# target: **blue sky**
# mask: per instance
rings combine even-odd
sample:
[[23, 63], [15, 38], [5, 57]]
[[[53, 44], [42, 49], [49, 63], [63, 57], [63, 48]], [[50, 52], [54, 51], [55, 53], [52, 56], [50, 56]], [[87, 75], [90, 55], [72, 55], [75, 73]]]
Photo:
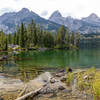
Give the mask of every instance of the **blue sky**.
[[17, 11], [21, 10], [23, 8], [27, 8], [35, 12], [41, 16], [45, 18], [48, 18], [51, 14], [53, 12], [56, 10], [59, 10], [62, 14], [64, 16], [71, 16], [76, 18], [80, 18], [85, 17], [92, 13], [96, 13], [99, 17], [100, 15], [100, 0], [0, 0], [0, 15], [1, 15], [6, 12], [10, 12]]

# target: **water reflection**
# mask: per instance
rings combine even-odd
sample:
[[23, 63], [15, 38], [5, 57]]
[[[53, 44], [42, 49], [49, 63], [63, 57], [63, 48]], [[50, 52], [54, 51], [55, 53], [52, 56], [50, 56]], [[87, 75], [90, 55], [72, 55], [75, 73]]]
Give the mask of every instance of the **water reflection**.
[[16, 61], [16, 59], [14, 63], [14, 61], [2, 61], [0, 64], [0, 73], [2, 73], [2, 75], [7, 77], [20, 79], [20, 80], [24, 82], [29, 82], [27, 81], [32, 80], [37, 76], [46, 71], [50, 71], [53, 72], [55, 68], [46, 68], [42, 66], [41, 67], [39, 66], [31, 66], [25, 65], [27, 66], [23, 65], [17, 65], [19, 64], [15, 63]]
[[82, 46], [81, 49], [77, 50], [56, 50], [40, 51], [36, 51], [18, 52], [0, 52], [0, 55], [8, 55], [10, 57], [9, 61], [4, 61], [0, 62], [0, 73], [3, 73], [12, 75], [12, 77], [20, 78], [21, 80], [26, 82], [27, 81], [34, 78], [35, 77], [41, 73], [45, 72], [46, 71], [54, 71], [59, 68], [71, 67], [74, 68], [85, 68], [90, 67], [94, 65], [96, 68], [100, 68], [100, 49], [98, 45], [98, 48], [91, 47], [92, 45], [87, 43], [85, 48], [82, 43], [83, 48]]
[[17, 54], [18, 59], [16, 61], [17, 64], [22, 65], [27, 65], [32, 66], [30, 65], [38, 66], [53, 67], [61, 67], [70, 66], [74, 66], [78, 64], [80, 57], [80, 52], [78, 51], [73, 51], [59, 50], [54, 50], [52, 51], [41, 51], [43, 52], [36, 51], [24, 52], [18, 55]]

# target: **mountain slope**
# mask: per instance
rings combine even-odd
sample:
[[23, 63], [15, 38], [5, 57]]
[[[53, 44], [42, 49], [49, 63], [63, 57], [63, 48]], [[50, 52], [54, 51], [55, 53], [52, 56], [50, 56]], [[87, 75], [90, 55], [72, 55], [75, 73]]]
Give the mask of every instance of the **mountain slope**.
[[85, 18], [80, 19], [82, 20], [76, 19], [75, 19], [69, 16], [67, 17], [63, 17], [59, 11], [55, 11], [51, 16], [49, 19], [49, 20], [59, 24], [62, 24], [69, 28], [70, 30], [76, 32], [74, 31], [78, 31], [85, 34], [92, 33], [100, 33], [100, 19], [97, 15], [93, 13], [89, 16]]
[[32, 11], [30, 11], [26, 8], [24, 8], [18, 12], [6, 13], [4, 15], [0, 16], [0, 30], [4, 29], [2, 30], [7, 33], [12, 33], [16, 31], [16, 27], [20, 25], [22, 22], [26, 24], [29, 24], [33, 18], [33, 20], [34, 20], [36, 24], [40, 24], [43, 29], [54, 32], [58, 30], [58, 29], [61, 25], [65, 25], [67, 27], [73, 32], [79, 31], [79, 32], [84, 34], [95, 33], [100, 33], [100, 19], [97, 15], [93, 13], [87, 17], [80, 19], [82, 20], [72, 18], [71, 16], [65, 17], [63, 17], [59, 11], [55, 11], [50, 17], [48, 20], [45, 19], [41, 17], [37, 14]]
[[6, 13], [4, 15], [0, 16], [0, 29], [3, 29], [5, 31], [3, 32], [10, 33], [8, 32], [12, 33], [15, 32], [17, 26], [19, 26], [22, 22], [27, 24], [31, 22], [32, 18], [34, 20], [36, 24], [40, 24], [44, 29], [51, 31], [56, 31], [61, 25], [58, 24], [54, 22], [52, 22], [43, 18], [42, 18], [37, 14], [33, 12], [28, 10], [27, 8], [23, 8], [22, 10], [18, 12]]

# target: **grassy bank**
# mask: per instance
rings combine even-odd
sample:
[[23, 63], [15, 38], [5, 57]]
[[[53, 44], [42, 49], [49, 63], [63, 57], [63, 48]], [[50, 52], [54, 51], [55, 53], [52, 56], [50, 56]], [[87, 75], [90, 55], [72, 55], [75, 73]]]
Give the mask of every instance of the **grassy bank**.
[[76, 90], [83, 92], [85, 92], [87, 94], [93, 95], [94, 100], [100, 100], [100, 70], [97, 70], [93, 67], [84, 71], [79, 71], [76, 73], [69, 73], [66, 80], [66, 82], [69, 86], [69, 82], [71, 86], [73, 82], [73, 80], [77, 80], [77, 82], [73, 84], [76, 84], [76, 88], [75, 86]]

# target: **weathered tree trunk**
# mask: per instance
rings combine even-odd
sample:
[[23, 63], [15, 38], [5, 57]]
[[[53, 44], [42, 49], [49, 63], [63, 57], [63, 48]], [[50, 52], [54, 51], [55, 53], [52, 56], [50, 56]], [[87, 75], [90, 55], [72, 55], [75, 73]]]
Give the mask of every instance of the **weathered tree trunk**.
[[34, 96], [42, 89], [40, 88], [35, 91], [33, 91], [24, 95], [23, 96], [16, 99], [14, 100], [24, 100], [29, 97]]

